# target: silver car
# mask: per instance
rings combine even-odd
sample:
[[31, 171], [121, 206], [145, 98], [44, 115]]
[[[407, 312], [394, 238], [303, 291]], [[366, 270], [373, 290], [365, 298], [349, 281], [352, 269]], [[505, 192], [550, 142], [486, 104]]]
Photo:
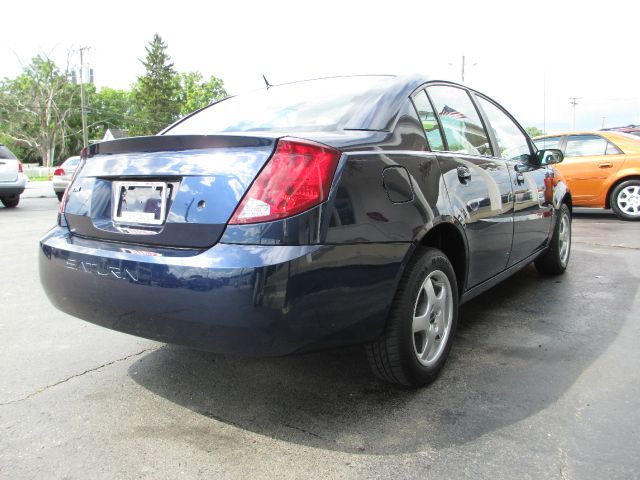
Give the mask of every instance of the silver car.
[[20, 196], [26, 188], [26, 177], [23, 173], [22, 165], [15, 155], [5, 146], [0, 143], [0, 200], [5, 207], [10, 208], [16, 207], [19, 204]]
[[65, 191], [69, 184], [78, 165], [80, 158], [79, 156], [72, 156], [63, 162], [59, 167], [55, 169], [53, 177], [53, 188], [59, 200], [61, 201]]

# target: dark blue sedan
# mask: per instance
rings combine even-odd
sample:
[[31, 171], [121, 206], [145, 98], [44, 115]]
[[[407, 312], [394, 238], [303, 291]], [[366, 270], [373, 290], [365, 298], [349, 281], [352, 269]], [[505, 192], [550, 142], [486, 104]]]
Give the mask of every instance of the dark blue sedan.
[[157, 136], [131, 138], [94, 144], [80, 164], [62, 202], [57, 225], [40, 240], [40, 279], [52, 303], [63, 312], [106, 327], [148, 338], [221, 353], [279, 355], [364, 343], [375, 374], [389, 381], [417, 387], [433, 380], [449, 355], [460, 305], [533, 261], [541, 272], [560, 275], [568, 264], [571, 240], [571, 195], [552, 164], [563, 160], [558, 150], [537, 150], [519, 124], [496, 101], [460, 85], [419, 77], [363, 76], [322, 79], [276, 86], [222, 100], [175, 123]]

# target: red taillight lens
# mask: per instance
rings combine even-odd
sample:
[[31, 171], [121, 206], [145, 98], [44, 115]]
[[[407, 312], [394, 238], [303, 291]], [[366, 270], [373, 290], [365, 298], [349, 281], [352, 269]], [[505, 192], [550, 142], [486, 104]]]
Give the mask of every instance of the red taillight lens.
[[314, 142], [285, 138], [278, 141], [274, 154], [255, 180], [235, 211], [229, 224], [242, 224], [264, 222], [288, 217], [302, 212], [324, 202], [327, 198], [340, 155], [339, 151]]
[[53, 175], [56, 176], [60, 176], [65, 175], [65, 173], [64, 169], [60, 168], [56, 168], [58, 169], [55, 169]]
[[23, 173], [23, 166], [21, 162], [19, 160], [18, 163], [18, 167], [19, 173]]

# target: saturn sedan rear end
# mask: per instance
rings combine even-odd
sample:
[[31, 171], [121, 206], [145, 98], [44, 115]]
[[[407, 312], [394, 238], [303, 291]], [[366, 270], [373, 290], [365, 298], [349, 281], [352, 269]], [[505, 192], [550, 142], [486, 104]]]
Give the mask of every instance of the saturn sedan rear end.
[[[498, 134], [487, 134], [475, 108], [476, 94], [455, 84], [433, 86], [434, 103], [447, 96], [446, 105], [430, 106], [428, 80], [422, 77], [367, 76], [324, 79], [273, 87], [218, 102], [174, 124], [159, 135], [93, 144], [87, 157], [82, 159], [61, 203], [58, 225], [41, 239], [40, 270], [42, 283], [52, 303], [63, 311], [99, 325], [148, 338], [216, 352], [279, 355], [366, 342], [375, 373], [388, 380], [415, 386], [431, 381], [446, 359], [455, 327], [459, 302], [475, 295], [533, 260], [543, 272], [562, 273], [569, 259], [570, 215], [563, 184], [546, 165], [555, 154], [538, 155], [525, 133], [499, 106], [482, 97], [491, 113], [510, 129], [508, 149], [499, 144]], [[520, 163], [517, 172], [502, 159], [508, 153]], [[469, 153], [451, 153], [458, 145]]]

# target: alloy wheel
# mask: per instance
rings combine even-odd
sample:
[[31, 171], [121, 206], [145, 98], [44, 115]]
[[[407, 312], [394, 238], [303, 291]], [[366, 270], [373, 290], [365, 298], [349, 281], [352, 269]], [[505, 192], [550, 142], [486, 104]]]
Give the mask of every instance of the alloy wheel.
[[619, 209], [625, 214], [634, 217], [640, 216], [640, 186], [636, 185], [629, 185], [621, 190], [617, 195], [616, 202]]
[[412, 324], [414, 352], [419, 362], [423, 365], [428, 366], [436, 362], [440, 357], [443, 351], [450, 333], [453, 314], [453, 301], [451, 285], [446, 275], [441, 270], [435, 270], [426, 277], [421, 287], [415, 304]]

